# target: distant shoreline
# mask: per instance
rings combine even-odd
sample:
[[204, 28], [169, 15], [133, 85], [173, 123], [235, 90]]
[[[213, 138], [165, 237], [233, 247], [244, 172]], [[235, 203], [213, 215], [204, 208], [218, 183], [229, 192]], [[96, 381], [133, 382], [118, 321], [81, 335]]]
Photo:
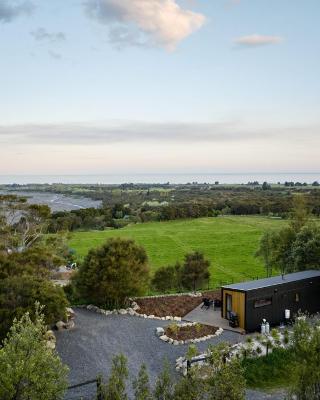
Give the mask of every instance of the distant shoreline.
[[305, 182], [309, 184], [315, 181], [320, 181], [320, 172], [306, 173], [301, 173], [297, 172], [295, 173], [184, 173], [161, 173], [145, 174], [141, 173], [133, 174], [102, 174], [80, 175], [0, 175], [0, 185], [17, 184], [56, 184], [60, 183], [65, 184], [122, 184], [126, 183], [143, 184], [164, 184], [168, 182], [172, 184], [183, 184], [195, 182], [202, 183], [208, 183], [212, 184], [218, 182], [221, 184], [245, 184], [251, 181], [257, 181], [261, 183], [265, 181], [269, 183], [287, 182]]

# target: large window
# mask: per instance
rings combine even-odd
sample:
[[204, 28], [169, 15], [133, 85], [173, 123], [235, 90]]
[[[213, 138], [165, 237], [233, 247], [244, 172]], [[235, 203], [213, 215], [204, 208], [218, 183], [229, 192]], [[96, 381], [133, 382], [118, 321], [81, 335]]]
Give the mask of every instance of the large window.
[[270, 305], [272, 304], [272, 298], [262, 298], [264, 299], [259, 299], [254, 302], [254, 308], [258, 308]]

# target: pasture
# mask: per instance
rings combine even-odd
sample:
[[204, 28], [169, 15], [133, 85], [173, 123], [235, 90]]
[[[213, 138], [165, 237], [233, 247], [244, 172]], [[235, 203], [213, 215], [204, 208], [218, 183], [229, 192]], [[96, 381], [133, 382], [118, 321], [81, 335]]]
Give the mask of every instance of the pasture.
[[247, 217], [241, 216], [226, 216], [215, 218], [206, 218], [160, 222], [155, 222], [131, 225], [121, 229], [115, 230], [74, 232], [68, 245], [75, 250], [77, 258], [83, 258], [91, 248], [99, 247], [108, 239], [112, 237], [131, 238], [146, 249], [149, 259], [150, 266], [152, 271], [161, 266], [175, 263], [177, 261], [182, 261], [186, 253], [198, 250], [202, 252], [210, 261], [211, 280], [210, 287], [219, 286], [221, 282], [226, 283], [241, 281], [258, 277], [265, 277], [263, 262], [254, 256], [258, 247], [261, 236], [266, 229], [279, 229], [287, 223], [283, 220], [252, 216]]

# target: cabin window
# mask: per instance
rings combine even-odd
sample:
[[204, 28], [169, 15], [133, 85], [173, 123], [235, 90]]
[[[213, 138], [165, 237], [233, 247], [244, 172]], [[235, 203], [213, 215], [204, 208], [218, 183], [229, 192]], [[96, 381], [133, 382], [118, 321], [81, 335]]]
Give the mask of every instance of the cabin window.
[[262, 298], [264, 299], [259, 299], [254, 302], [254, 308], [258, 308], [270, 305], [272, 304], [272, 298]]
[[299, 293], [295, 293], [295, 302], [299, 302], [300, 301], [300, 297]]

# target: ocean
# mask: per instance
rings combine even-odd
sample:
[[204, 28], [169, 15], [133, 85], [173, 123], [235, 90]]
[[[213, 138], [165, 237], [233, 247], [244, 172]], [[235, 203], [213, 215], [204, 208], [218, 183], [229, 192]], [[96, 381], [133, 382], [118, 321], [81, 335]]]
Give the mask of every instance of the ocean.
[[163, 183], [182, 184], [194, 182], [203, 183], [213, 183], [217, 181], [221, 184], [244, 184], [250, 181], [257, 181], [261, 183], [265, 181], [269, 183], [275, 183], [289, 181], [311, 183], [315, 181], [320, 181], [320, 172], [308, 173], [249, 173], [177, 173], [139, 174], [128, 174], [72, 175], [0, 175], [0, 184], [29, 184], [33, 183], [40, 184], [51, 184], [55, 183], [76, 184], [110, 184], [133, 183]]

